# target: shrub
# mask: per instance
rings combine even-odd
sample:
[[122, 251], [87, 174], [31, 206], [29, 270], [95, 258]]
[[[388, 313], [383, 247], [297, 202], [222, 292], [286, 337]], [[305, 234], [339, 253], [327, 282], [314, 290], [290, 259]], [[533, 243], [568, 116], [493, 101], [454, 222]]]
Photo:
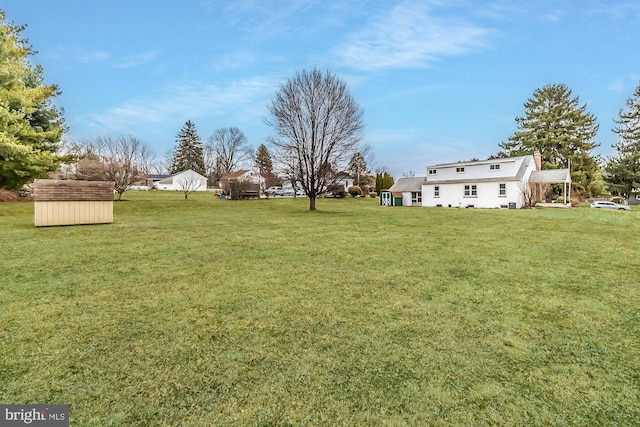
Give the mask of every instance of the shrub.
[[359, 186], [355, 185], [348, 188], [348, 193], [353, 197], [359, 196], [362, 195], [362, 190]]

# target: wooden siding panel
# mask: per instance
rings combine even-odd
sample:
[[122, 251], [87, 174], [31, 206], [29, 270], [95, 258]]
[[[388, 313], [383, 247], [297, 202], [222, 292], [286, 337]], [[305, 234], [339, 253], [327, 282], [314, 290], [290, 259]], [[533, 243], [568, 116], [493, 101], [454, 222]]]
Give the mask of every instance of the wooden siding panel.
[[46, 202], [38, 202], [34, 204], [35, 208], [35, 226], [70, 225], [109, 223], [113, 223], [113, 201], [50, 201]]

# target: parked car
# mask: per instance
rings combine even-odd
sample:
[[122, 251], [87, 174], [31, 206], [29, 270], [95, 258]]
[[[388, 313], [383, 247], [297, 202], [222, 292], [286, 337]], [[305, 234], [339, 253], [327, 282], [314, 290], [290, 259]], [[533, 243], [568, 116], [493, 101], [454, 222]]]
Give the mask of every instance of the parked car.
[[282, 187], [278, 186], [274, 186], [270, 187], [265, 191], [267, 195], [273, 196], [280, 195], [280, 196], [284, 194]]
[[596, 201], [591, 204], [591, 208], [601, 208], [605, 209], [624, 210], [628, 211], [631, 209], [627, 206], [621, 205], [611, 202], [607, 201]]

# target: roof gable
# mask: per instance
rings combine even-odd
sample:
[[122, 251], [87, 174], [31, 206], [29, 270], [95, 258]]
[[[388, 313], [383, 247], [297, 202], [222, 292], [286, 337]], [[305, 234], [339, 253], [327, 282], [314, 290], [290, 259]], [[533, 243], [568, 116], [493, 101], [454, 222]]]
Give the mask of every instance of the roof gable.
[[390, 187], [389, 191], [410, 192], [417, 192], [422, 190], [422, 186], [427, 178], [424, 177], [413, 177], [409, 178], [400, 178]]

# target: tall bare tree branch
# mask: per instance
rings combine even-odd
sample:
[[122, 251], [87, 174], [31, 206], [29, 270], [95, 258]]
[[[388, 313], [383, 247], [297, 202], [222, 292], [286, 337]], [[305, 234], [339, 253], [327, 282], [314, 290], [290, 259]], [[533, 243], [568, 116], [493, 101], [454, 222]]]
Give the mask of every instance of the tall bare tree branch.
[[268, 106], [270, 117], [265, 121], [276, 133], [269, 140], [285, 157], [291, 159], [290, 166], [297, 170], [293, 175], [299, 178], [303, 190], [310, 200], [310, 210], [315, 210], [315, 199], [327, 189], [334, 171], [343, 169], [351, 156], [358, 148], [361, 142], [364, 125], [362, 119], [363, 111], [349, 93], [346, 83], [329, 72], [324, 73], [316, 69], [301, 71], [281, 86], [274, 99]]

